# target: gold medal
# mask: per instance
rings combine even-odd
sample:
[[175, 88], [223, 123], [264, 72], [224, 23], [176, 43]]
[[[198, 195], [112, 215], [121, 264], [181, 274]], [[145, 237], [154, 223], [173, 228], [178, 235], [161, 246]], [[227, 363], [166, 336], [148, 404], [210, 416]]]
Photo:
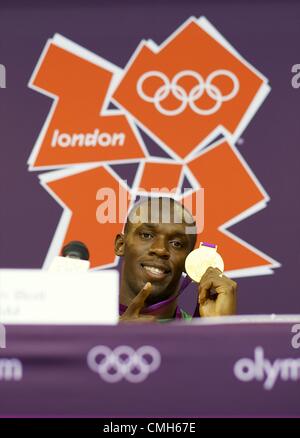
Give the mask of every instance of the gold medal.
[[224, 270], [224, 263], [220, 255], [217, 251], [217, 245], [201, 242], [200, 247], [192, 251], [187, 257], [185, 263], [185, 268], [186, 272], [191, 279], [196, 282], [199, 283], [203, 275], [209, 267], [218, 268], [222, 273]]

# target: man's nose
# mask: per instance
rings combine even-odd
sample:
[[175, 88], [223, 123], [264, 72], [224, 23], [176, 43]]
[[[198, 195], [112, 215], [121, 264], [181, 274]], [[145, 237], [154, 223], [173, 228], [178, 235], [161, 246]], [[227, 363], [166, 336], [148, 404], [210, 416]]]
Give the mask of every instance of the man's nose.
[[155, 255], [161, 258], [165, 259], [169, 259], [170, 255], [169, 251], [164, 241], [164, 239], [160, 238], [162, 239], [155, 239], [155, 240], [152, 244], [149, 251], [150, 255]]

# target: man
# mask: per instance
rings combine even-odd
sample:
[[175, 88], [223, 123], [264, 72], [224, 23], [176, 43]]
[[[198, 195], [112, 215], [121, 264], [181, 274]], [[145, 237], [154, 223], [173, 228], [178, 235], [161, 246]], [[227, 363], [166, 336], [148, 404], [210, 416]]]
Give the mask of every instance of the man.
[[[178, 202], [170, 198], [151, 198], [143, 201], [135, 205], [128, 216], [124, 230], [124, 234], [117, 234], [115, 241], [115, 254], [123, 257], [120, 293], [121, 312], [120, 321], [139, 322], [146, 322], [170, 320], [176, 318], [191, 319], [190, 315], [178, 308], [177, 300], [181, 276], [185, 269], [185, 260], [187, 256], [193, 249], [197, 239], [196, 225], [190, 213]], [[224, 275], [216, 268], [208, 268], [202, 278], [198, 287], [199, 293], [199, 311], [201, 317], [212, 316], [228, 315], [236, 313], [236, 283]]]

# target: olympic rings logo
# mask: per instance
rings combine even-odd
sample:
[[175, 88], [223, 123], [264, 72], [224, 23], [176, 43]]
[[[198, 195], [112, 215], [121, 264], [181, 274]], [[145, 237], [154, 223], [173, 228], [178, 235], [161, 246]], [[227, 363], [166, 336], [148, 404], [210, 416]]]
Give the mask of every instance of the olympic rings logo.
[[105, 381], [109, 383], [115, 383], [121, 381], [123, 378], [132, 383], [139, 383], [145, 380], [150, 374], [159, 368], [161, 361], [161, 356], [158, 350], [151, 346], [142, 346], [135, 351], [132, 347], [124, 345], [116, 348], [112, 350], [108, 347], [103, 345], [99, 345], [90, 350], [87, 357], [87, 362], [90, 369], [98, 374]]
[[[146, 72], [138, 79], [136, 88], [139, 96], [146, 102], [153, 103], [157, 111], [166, 116], [175, 116], [183, 113], [188, 105], [192, 111], [201, 116], [208, 116], [214, 114], [219, 110], [223, 103], [232, 99], [236, 96], [239, 90], [239, 81], [235, 74], [226, 69], [219, 69], [207, 75], [206, 82], [198, 72], [190, 70], [185, 70], [176, 74], [171, 81], [164, 73], [155, 70]], [[232, 82], [232, 90], [224, 96], [218, 87], [212, 83], [216, 78], [222, 76], [227, 76]], [[153, 96], [150, 96], [144, 92], [143, 86], [146, 81], [154, 77], [159, 78], [163, 83], [155, 92]], [[196, 105], [196, 101], [201, 98], [205, 91], [210, 98], [215, 101], [214, 105], [210, 108], [204, 109]], [[177, 82], [186, 77], [191, 77], [197, 80], [198, 84], [193, 87], [189, 93]], [[171, 94], [180, 102], [178, 107], [174, 109], [167, 109], [162, 106], [162, 102]]]

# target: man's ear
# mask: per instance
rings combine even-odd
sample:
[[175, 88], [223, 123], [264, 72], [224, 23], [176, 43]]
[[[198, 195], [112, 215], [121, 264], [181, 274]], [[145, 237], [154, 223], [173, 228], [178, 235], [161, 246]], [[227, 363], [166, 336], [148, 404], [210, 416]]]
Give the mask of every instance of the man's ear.
[[125, 245], [125, 238], [124, 234], [120, 234], [122, 233], [118, 234], [117, 235], [115, 239], [115, 254], [118, 256], [122, 256], [124, 255]]

